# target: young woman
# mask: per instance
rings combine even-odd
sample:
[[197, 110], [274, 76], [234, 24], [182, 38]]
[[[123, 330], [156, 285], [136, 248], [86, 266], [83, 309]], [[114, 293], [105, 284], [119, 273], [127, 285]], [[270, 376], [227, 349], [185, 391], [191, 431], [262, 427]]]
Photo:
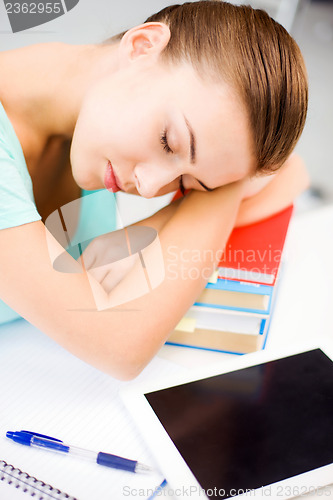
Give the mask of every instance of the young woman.
[[[307, 107], [307, 80], [302, 56], [295, 42], [284, 29], [262, 11], [217, 1], [206, 1], [168, 7], [138, 26], [99, 45], [69, 46], [61, 43], [36, 45], [1, 53], [0, 118], [0, 298], [11, 308], [76, 355], [114, 376], [127, 379], [137, 375], [163, 344], [174, 327], [199, 294], [217, 263], [217, 257], [234, 225], [253, 222], [286, 207], [307, 184], [308, 180], [301, 160], [291, 153], [303, 129]], [[142, 296], [101, 312], [96, 309], [91, 285], [94, 280], [111, 297], [124, 292], [135, 268], [117, 271], [115, 266], [101, 277], [93, 273], [62, 273], [54, 270], [49, 253], [63, 250], [43, 223], [53, 211], [80, 197], [82, 190], [104, 189], [138, 194], [148, 198], [181, 189], [190, 192], [140, 224], [157, 229], [164, 258], [165, 277], [159, 286]], [[93, 260], [96, 264], [111, 243], [107, 234], [87, 248], [86, 269]], [[169, 273], [171, 244], [181, 274]], [[182, 259], [184, 249], [202, 256], [200, 262]], [[194, 266], [198, 272], [199, 279], [189, 279]], [[68, 254], [68, 265], [74, 260]]]

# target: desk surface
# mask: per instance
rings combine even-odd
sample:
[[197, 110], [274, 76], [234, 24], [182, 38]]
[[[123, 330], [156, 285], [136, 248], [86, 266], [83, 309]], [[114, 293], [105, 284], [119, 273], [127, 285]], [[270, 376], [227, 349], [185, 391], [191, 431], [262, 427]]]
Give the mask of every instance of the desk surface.
[[[273, 351], [283, 344], [293, 346], [303, 340], [322, 339], [332, 341], [333, 335], [332, 294], [330, 288], [333, 281], [333, 268], [332, 264], [333, 248], [333, 205], [294, 217], [289, 230], [284, 257], [285, 263], [275, 310], [266, 348]], [[139, 377], [142, 380], [159, 376], [169, 370], [166, 364], [170, 366], [170, 370], [182, 371], [187, 369], [210, 364], [233, 356], [228, 354], [171, 346], [167, 345], [161, 349], [158, 355]], [[31, 335], [31, 341], [40, 342], [40, 334], [30, 325], [23, 320], [7, 325], [0, 326], [0, 341], [5, 349], [11, 333], [16, 333], [16, 341], [25, 342], [30, 342], [27, 336]], [[324, 496], [333, 500], [333, 487], [321, 494], [304, 496], [308, 498], [317, 498]], [[132, 426], [127, 414], [124, 414], [124, 421], [128, 421], [128, 435], [135, 435], [136, 431], [134, 422]], [[43, 338], [45, 343], [53, 342], [49, 339]], [[113, 404], [121, 404], [115, 399]]]

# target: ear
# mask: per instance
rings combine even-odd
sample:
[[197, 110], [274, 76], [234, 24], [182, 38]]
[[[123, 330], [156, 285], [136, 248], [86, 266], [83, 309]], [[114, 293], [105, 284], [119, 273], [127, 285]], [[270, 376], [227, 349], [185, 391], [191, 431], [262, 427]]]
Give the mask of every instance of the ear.
[[151, 22], [150, 23], [146, 23], [133, 28], [126, 32], [119, 44], [119, 48], [121, 55], [128, 61], [132, 61], [143, 56], [148, 57], [146, 56], [158, 57], [159, 55], [169, 42], [170, 38], [170, 29], [165, 23]]

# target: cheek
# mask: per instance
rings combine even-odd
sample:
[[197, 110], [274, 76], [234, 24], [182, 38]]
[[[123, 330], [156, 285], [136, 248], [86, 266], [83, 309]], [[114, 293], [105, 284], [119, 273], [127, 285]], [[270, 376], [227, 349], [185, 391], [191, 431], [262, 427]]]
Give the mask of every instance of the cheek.
[[146, 113], [142, 114], [140, 110], [130, 109], [116, 116], [112, 116], [109, 124], [107, 136], [101, 135], [105, 148], [114, 160], [127, 161], [136, 164], [140, 162], [148, 162], [158, 146], [159, 135], [157, 129], [152, 123], [152, 121]]
[[79, 158], [88, 169], [96, 163], [96, 159], [107, 159], [121, 168], [132, 167], [139, 162], [151, 161], [154, 154], [159, 151], [159, 137], [163, 130], [162, 118], [163, 116], [160, 104], [154, 96], [148, 97], [146, 92], [136, 96], [134, 92], [129, 93], [126, 87], [122, 89], [104, 83], [93, 88], [87, 95], [80, 112], [73, 140], [73, 159]]
[[147, 132], [147, 117], [143, 116], [142, 110], [128, 102], [124, 104], [120, 102], [108, 100], [100, 110], [91, 102], [84, 118], [85, 139], [100, 148], [105, 155], [117, 154], [119, 152], [126, 153], [130, 153], [132, 149], [147, 143], [149, 136]]
[[[196, 176], [196, 177], [204, 182], [209, 187], [215, 188], [236, 182], [242, 179], [248, 175], [248, 171], [240, 165], [236, 164], [232, 158], [218, 158], [210, 157], [209, 151], [206, 156], [207, 160], [206, 164], [201, 167]], [[193, 187], [196, 189], [200, 189], [197, 182], [192, 180], [192, 182], [189, 181], [186, 185], [186, 187]]]

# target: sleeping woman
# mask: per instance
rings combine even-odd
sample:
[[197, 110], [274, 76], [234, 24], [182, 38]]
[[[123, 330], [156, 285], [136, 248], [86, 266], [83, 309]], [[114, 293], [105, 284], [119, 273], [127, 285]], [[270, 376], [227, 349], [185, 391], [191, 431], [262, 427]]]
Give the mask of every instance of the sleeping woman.
[[[212, 255], [218, 255], [233, 227], [257, 221], [287, 207], [308, 184], [308, 177], [302, 161], [293, 151], [304, 127], [307, 109], [307, 77], [303, 59], [298, 46], [286, 30], [263, 11], [219, 1], [199, 1], [165, 8], [139, 25], [98, 45], [39, 44], [0, 53], [0, 281], [0, 321], [23, 317], [74, 354], [113, 376], [123, 379], [134, 378], [159, 350], [183, 315], [201, 292], [218, 262]], [[119, 190], [148, 198], [180, 190], [184, 195], [138, 225], [152, 228], [157, 233], [165, 272], [160, 284], [143, 295], [132, 298], [129, 289], [138, 271], [136, 262], [124, 266], [121, 260], [99, 274], [96, 265], [116, 242], [111, 232], [93, 240], [78, 260], [66, 254], [67, 265], [80, 266], [81, 272], [60, 272], [54, 268], [50, 254], [65, 251], [45, 223], [50, 215], [60, 207], [80, 198], [83, 192], [102, 189], [110, 197]], [[108, 297], [110, 307], [100, 312], [95, 301], [99, 289]], [[182, 259], [184, 251], [203, 255], [194, 262]], [[197, 280], [187, 275], [194, 266], [197, 271]], [[170, 274], [170, 245], [173, 249], [173, 270]], [[175, 277], [175, 251], [179, 275]]]

